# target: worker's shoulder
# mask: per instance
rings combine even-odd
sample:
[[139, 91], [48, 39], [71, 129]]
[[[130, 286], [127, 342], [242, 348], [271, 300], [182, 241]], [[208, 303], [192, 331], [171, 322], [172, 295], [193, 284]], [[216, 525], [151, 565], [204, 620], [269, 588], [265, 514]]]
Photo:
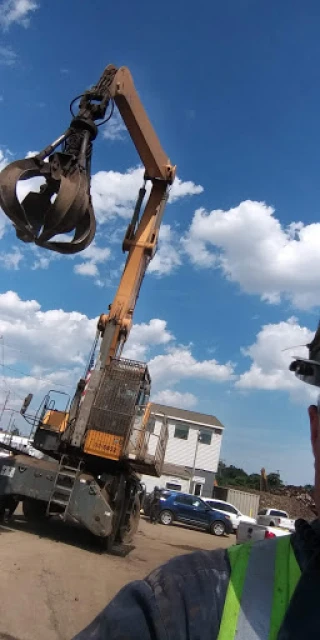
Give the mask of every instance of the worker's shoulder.
[[170, 585], [184, 589], [184, 585], [188, 585], [188, 589], [193, 585], [197, 590], [202, 583], [220, 581], [228, 581], [230, 574], [230, 565], [226, 548], [210, 551], [202, 550], [175, 557], [152, 572], [147, 579], [148, 584], [155, 590], [160, 586], [166, 589], [170, 588]]
[[[201, 636], [203, 640], [213, 640], [217, 638], [225, 600], [230, 577], [230, 564], [228, 558], [227, 550], [222, 549], [211, 551], [197, 551], [174, 558], [151, 573], [146, 580], [153, 593], [157, 609], [160, 613], [165, 628], [171, 630], [168, 637], [173, 638], [188, 637], [192, 638]], [[187, 630], [182, 637], [182, 630]]]

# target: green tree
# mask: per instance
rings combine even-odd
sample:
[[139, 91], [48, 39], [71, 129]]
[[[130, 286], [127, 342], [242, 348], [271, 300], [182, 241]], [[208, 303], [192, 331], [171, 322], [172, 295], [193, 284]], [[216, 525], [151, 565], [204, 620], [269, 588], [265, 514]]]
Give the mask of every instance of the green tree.
[[271, 489], [275, 489], [283, 487], [283, 483], [280, 477], [280, 474], [276, 472], [268, 474], [267, 478], [268, 486]]

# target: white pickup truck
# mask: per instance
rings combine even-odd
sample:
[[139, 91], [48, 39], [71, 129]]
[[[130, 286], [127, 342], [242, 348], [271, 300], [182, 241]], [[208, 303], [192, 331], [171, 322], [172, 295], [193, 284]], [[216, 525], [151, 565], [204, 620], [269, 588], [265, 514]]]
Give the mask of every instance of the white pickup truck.
[[295, 521], [289, 518], [287, 512], [280, 510], [269, 508], [265, 508], [258, 512], [257, 520], [257, 524], [273, 527], [278, 527], [286, 529], [292, 532], [295, 530]]
[[255, 542], [266, 539], [288, 535], [292, 532], [287, 529], [281, 528], [273, 526], [269, 526], [257, 524], [249, 524], [245, 522], [240, 522], [236, 535], [236, 544], [242, 544], [248, 542]]

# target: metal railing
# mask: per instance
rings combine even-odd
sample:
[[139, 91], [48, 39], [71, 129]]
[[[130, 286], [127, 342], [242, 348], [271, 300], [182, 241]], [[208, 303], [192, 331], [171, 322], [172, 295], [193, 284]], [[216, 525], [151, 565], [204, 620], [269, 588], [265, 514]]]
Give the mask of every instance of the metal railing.
[[164, 460], [168, 437], [168, 433], [167, 420], [165, 415], [162, 416], [162, 422], [161, 426], [157, 424], [154, 431], [147, 428], [149, 423], [153, 422], [148, 415], [148, 407], [144, 406], [138, 406], [135, 417], [123, 450], [123, 456], [128, 458], [133, 462], [141, 463], [147, 467], [152, 468], [160, 474]]

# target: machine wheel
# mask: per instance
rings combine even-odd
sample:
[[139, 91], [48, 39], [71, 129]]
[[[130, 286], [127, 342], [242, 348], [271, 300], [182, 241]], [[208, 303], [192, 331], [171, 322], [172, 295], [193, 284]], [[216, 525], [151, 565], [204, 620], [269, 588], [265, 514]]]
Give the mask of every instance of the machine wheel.
[[124, 544], [131, 544], [139, 526], [140, 516], [140, 502], [139, 495], [136, 495], [134, 501], [133, 508], [130, 515], [127, 525], [120, 530], [119, 535], [120, 541]]
[[23, 514], [25, 518], [28, 522], [32, 522], [43, 521], [46, 516], [47, 503], [43, 501], [38, 500], [31, 498], [25, 498], [23, 501]]
[[276, 526], [275, 525], [275, 523], [274, 522], [270, 522], [269, 526], [272, 527]]
[[17, 507], [19, 503], [19, 499], [11, 495], [7, 496], [1, 497], [0, 502], [0, 522], [4, 522], [4, 521], [8, 522], [11, 518]]
[[162, 510], [159, 517], [161, 524], [168, 526], [172, 524], [174, 518], [172, 512], [169, 510]]
[[225, 532], [226, 528], [224, 523], [221, 521], [218, 520], [211, 524], [210, 530], [211, 534], [218, 536], [223, 536]]

